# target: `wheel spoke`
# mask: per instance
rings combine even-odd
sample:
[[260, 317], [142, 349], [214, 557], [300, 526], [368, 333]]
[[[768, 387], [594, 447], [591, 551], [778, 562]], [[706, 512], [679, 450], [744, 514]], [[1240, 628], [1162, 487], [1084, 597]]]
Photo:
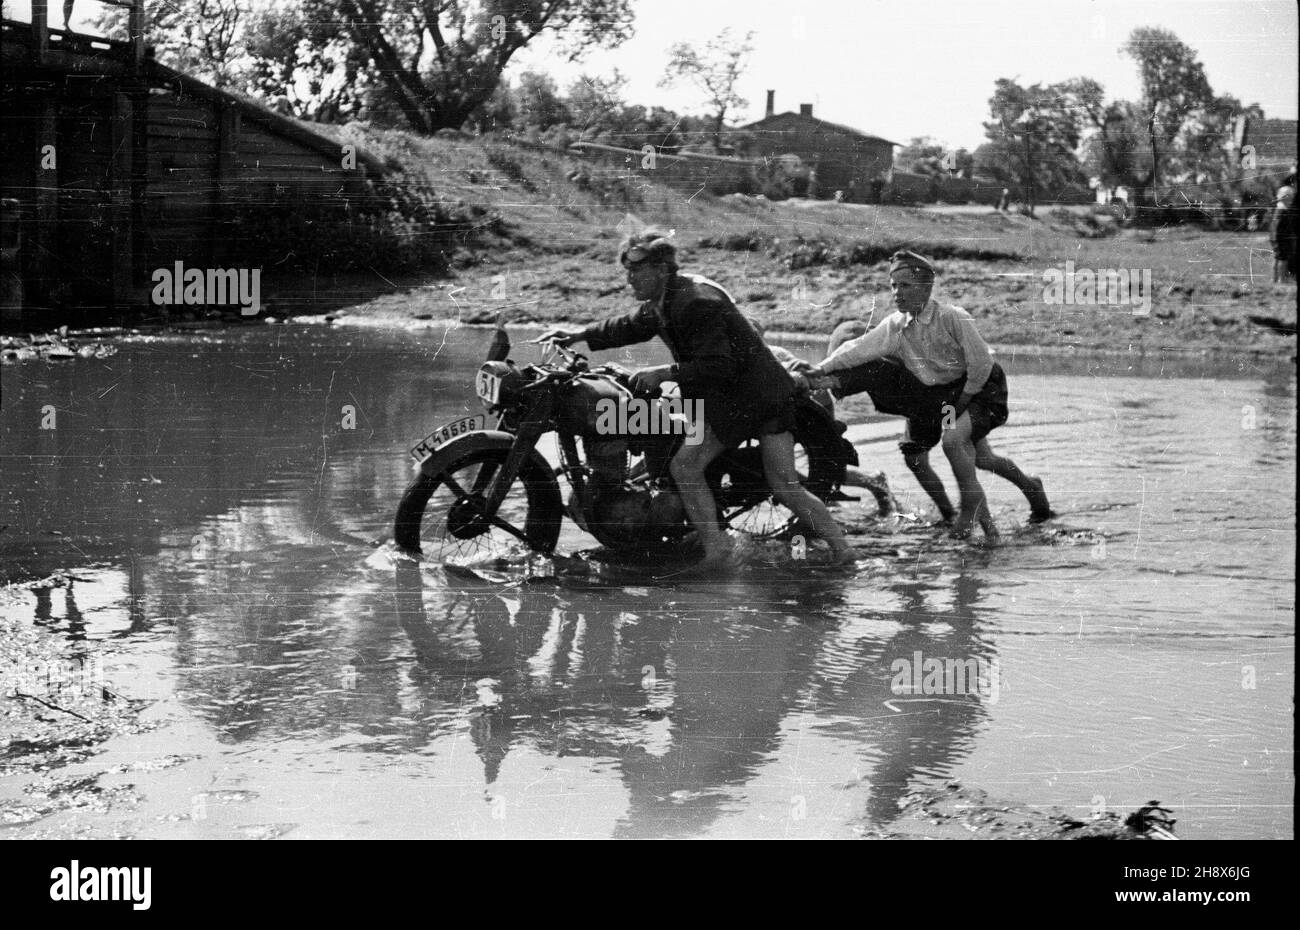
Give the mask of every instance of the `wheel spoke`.
[[442, 482], [455, 494], [457, 502], [465, 500], [471, 496], [459, 485], [450, 472], [446, 472], [441, 477]]
[[[527, 491], [518, 479], [507, 488], [505, 498], [491, 515], [484, 513], [484, 494], [499, 470], [501, 462], [493, 459], [468, 461], [454, 470], [445, 471], [436, 477], [440, 485], [426, 506], [426, 518], [423, 522], [428, 546], [425, 553], [440, 561], [474, 562], [502, 552], [508, 537], [528, 545], [530, 541], [525, 532], [510, 522], [512, 512], [522, 522], [528, 515]], [[463, 509], [457, 521], [472, 533], [465, 538], [458, 536], [447, 520], [454, 507]]]
[[494, 515], [487, 518], [491, 524], [511, 534], [527, 544], [529, 541], [527, 536], [521, 531], [498, 516]]

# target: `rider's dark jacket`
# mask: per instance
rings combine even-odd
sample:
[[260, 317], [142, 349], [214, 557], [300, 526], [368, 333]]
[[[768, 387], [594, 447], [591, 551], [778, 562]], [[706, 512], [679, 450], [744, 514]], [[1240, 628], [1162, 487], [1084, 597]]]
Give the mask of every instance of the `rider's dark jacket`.
[[658, 335], [667, 345], [678, 368], [677, 379], [683, 398], [703, 400], [703, 414], [712, 431], [728, 446], [758, 433], [760, 424], [786, 414], [795, 389], [792, 379], [722, 287], [701, 276], [679, 272], [669, 280], [661, 301], [645, 301], [637, 311], [588, 327], [586, 343], [594, 351], [647, 341]]

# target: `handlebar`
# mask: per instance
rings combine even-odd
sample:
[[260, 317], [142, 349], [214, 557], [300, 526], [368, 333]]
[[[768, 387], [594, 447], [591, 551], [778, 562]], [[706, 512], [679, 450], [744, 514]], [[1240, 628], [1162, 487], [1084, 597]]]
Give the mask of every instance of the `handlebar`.
[[537, 342], [541, 347], [542, 359], [538, 364], [545, 364], [548, 353], [558, 354], [565, 360], [565, 364], [576, 370], [582, 370], [586, 368], [587, 357], [581, 353], [575, 352], [553, 340], [548, 340]]
[[608, 363], [592, 368], [588, 364], [587, 356], [571, 350], [553, 341], [544, 341], [539, 343], [543, 348], [543, 360], [538, 363], [538, 367], [547, 365], [545, 358], [546, 352], [553, 352], [560, 355], [565, 361], [566, 368], [545, 372], [543, 377], [527, 387], [535, 387], [550, 381], [571, 378], [583, 373], [608, 375], [633, 392], [634, 396], [654, 399], [663, 396], [662, 388], [658, 387], [649, 392], [633, 390], [630, 381], [631, 373], [616, 364]]

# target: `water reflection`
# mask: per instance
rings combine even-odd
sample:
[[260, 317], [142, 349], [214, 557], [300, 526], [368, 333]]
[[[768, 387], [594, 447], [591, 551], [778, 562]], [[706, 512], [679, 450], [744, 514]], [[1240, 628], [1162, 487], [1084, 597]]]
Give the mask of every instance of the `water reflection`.
[[[1198, 709], [1197, 733], [1234, 733], [1232, 748], [1212, 738], [1176, 769], [1209, 782], [1214, 804], [1257, 803], [1287, 786], [1241, 766], [1238, 743], [1281, 751], [1275, 732], [1290, 725], [1290, 689], [1256, 691], [1248, 707], [1234, 678], [1211, 700], [1203, 670], [1265, 662], [1235, 637], [1293, 637], [1295, 372], [1180, 368], [1179, 378], [1075, 360], [1024, 362], [1003, 443], [1015, 458], [1043, 464], [1069, 523], [1106, 533], [1108, 547], [1031, 542], [987, 554], [942, 550], [922, 557], [913, 541], [852, 579], [745, 578], [710, 586], [639, 587], [618, 575], [581, 586], [538, 578], [506, 585], [382, 558], [393, 507], [410, 475], [406, 446], [473, 404], [469, 374], [490, 335], [325, 333], [286, 329], [225, 337], [202, 347], [185, 342], [126, 345], [116, 358], [61, 368], [5, 368], [1, 414], [0, 579], [64, 576], [31, 590], [25, 616], [68, 640], [108, 639], [125, 656], [135, 642], [166, 649], [164, 693], [173, 687], [189, 731], [216, 736], [233, 767], [252, 755], [293, 772], [331, 767], [345, 752], [356, 766], [430, 764], [399, 791], [462, 792], [426, 816], [431, 834], [467, 810], [537, 797], [536, 780], [556, 771], [573, 778], [571, 792], [533, 822], [536, 833], [553, 833], [572, 810], [600, 809], [581, 828], [633, 836], [827, 831], [864, 816], [888, 825], [910, 786], [992, 764], [1007, 777], [1018, 733], [1078, 734], [1096, 725], [1114, 744], [1063, 736], [1052, 765], [1069, 772], [1106, 768], [1144, 801], [1148, 783], [1128, 769], [1131, 745], [1150, 738], [1129, 706], [1178, 727], [1184, 707]], [[1032, 664], [1036, 675], [1076, 674], [1075, 688], [1102, 688], [1110, 704], [1079, 719], [1067, 696], [1050, 690], [1030, 708], [1018, 695], [895, 694], [893, 664], [927, 658]], [[1104, 637], [1124, 635], [1123, 649], [1168, 672], [1161, 711], [1138, 686], [1149, 675], [1119, 676]], [[891, 434], [860, 444], [866, 461], [909, 493]], [[1097, 792], [1094, 775], [1063, 778], [1046, 802], [1076, 802]], [[1023, 500], [990, 485], [1000, 521], [1023, 517]], [[1289, 648], [1268, 649], [1276, 667], [1260, 681], [1290, 682]], [[105, 669], [116, 691], [134, 694], [130, 661]], [[45, 404], [59, 410], [58, 431], [38, 430]], [[560, 546], [569, 552], [592, 542], [569, 527]], [[357, 430], [341, 428], [342, 405], [355, 405]], [[1220, 833], [1256, 829], [1234, 813]], [[375, 796], [374, 806], [402, 804], [402, 794]], [[1243, 407], [1254, 408], [1255, 429], [1243, 426]], [[338, 790], [364, 794], [362, 777]]]
[[[817, 617], [800, 621], [788, 615], [788, 589], [748, 583], [703, 594], [676, 590], [661, 593], [680, 600], [668, 609], [645, 610], [614, 588], [599, 599], [605, 609], [594, 615], [569, 603], [564, 594], [522, 588], [508, 597], [456, 585], [426, 590], [424, 574], [414, 562], [396, 566], [394, 601], [398, 622], [415, 650], [409, 681], [422, 692], [421, 709], [436, 720], [458, 710], [468, 715], [470, 737], [483, 766], [484, 785], [491, 790], [511, 749], [523, 744], [557, 756], [575, 755], [614, 760], [627, 794], [627, 811], [617, 826], [617, 836], [695, 835], [742, 803], [746, 784], [781, 755], [791, 714], [807, 714], [812, 726], [851, 745], [868, 774], [867, 816], [882, 824], [897, 816], [898, 802], [919, 776], [942, 776], [968, 747], [987, 711], [979, 694], [910, 697], [891, 690], [893, 661], [925, 657], [995, 661], [993, 649], [978, 633], [979, 582], [970, 575], [957, 576], [950, 608], [928, 606], [934, 587], [923, 580], [890, 586], [899, 597], [896, 610], [854, 618], [835, 586], [816, 586]], [[719, 608], [736, 602], [748, 605], [744, 614]], [[838, 780], [851, 782], [852, 766]]]

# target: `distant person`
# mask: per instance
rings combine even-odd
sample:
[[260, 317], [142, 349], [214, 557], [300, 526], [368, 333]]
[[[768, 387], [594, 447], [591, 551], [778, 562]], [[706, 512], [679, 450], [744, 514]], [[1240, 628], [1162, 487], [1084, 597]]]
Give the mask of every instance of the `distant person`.
[[70, 31], [70, 22], [73, 11], [75, 0], [64, 0], [63, 7], [63, 11], [64, 29]]
[[1040, 479], [1025, 475], [1010, 459], [997, 456], [988, 444], [988, 434], [1008, 419], [1006, 377], [977, 331], [969, 312], [932, 299], [936, 271], [927, 259], [915, 252], [901, 251], [891, 255], [889, 277], [897, 310], [865, 335], [845, 343], [804, 377], [808, 380], [896, 356], [925, 389], [906, 400], [908, 408], [906, 433], [900, 446], [908, 466], [946, 519], [954, 512], [942, 484], [928, 462], [928, 450], [941, 443], [961, 490], [960, 508], [952, 524], [953, 537], [968, 538], [977, 520], [989, 540], [998, 538], [976, 470], [989, 470], [1016, 485], [1031, 504], [1030, 522], [1041, 522], [1054, 517]]
[[996, 207], [997, 212], [1007, 212], [1010, 201], [1010, 193], [1009, 189], [1004, 187], [1002, 191]]
[[1270, 240], [1275, 258], [1273, 276], [1273, 283], [1291, 283], [1296, 280], [1297, 268], [1297, 223], [1294, 202], [1296, 177], [1294, 173], [1286, 178], [1283, 185], [1277, 192], [1277, 200], [1270, 223]]

